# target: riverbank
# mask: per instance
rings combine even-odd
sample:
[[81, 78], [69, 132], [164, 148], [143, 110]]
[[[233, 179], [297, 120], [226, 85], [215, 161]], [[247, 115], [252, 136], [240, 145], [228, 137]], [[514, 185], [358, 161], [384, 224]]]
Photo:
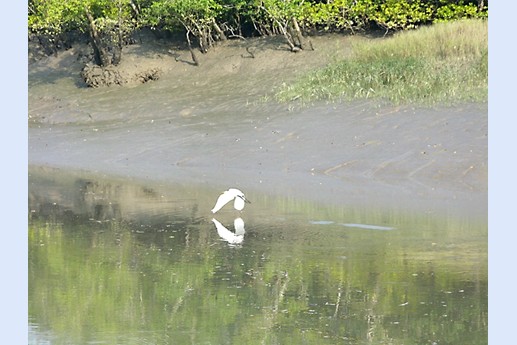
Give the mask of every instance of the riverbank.
[[[487, 104], [468, 104], [452, 107], [417, 108], [409, 106], [398, 107], [362, 101], [329, 104], [318, 103], [303, 109], [270, 101], [274, 92], [283, 83], [350, 53], [352, 37], [329, 35], [312, 38], [315, 51], [289, 52], [279, 38], [230, 41], [201, 56], [200, 67], [189, 64], [189, 52], [164, 41], [130, 46], [124, 51], [123, 64], [128, 72], [148, 68], [161, 68], [160, 79], [148, 83], [93, 89], [85, 87], [80, 78], [81, 47], [38, 61], [29, 65], [29, 164], [101, 173], [155, 181], [206, 185], [217, 189], [235, 186], [252, 193], [267, 193], [342, 205], [358, 204], [470, 213], [487, 214]], [[249, 56], [250, 44], [254, 57]]]
[[[151, 31], [142, 31], [135, 35], [136, 43], [124, 47], [120, 64], [112, 68], [125, 76], [128, 82], [122, 85], [132, 87], [142, 82], [131, 77], [152, 70], [158, 70], [161, 77], [172, 79], [189, 76], [193, 82], [204, 84], [213, 79], [239, 74], [245, 77], [254, 78], [273, 70], [280, 76], [286, 76], [324, 66], [330, 61], [349, 55], [352, 37], [348, 35], [333, 34], [314, 36], [309, 39], [315, 49], [295, 53], [291, 53], [285, 40], [280, 36], [245, 39], [235, 39], [219, 42], [204, 55], [196, 50], [197, 59], [200, 63], [198, 67], [192, 62], [191, 54], [181, 39], [156, 38]], [[77, 87], [87, 86], [81, 80], [80, 72], [86, 64], [92, 61], [92, 50], [86, 43], [77, 43], [71, 48], [60, 52], [55, 56], [44, 56], [35, 44], [30, 44], [29, 61], [29, 75], [40, 72], [53, 73], [77, 78]]]

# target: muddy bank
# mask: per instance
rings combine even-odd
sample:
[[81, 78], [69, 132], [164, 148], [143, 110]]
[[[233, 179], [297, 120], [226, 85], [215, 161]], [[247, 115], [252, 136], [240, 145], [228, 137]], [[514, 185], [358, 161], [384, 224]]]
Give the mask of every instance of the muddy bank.
[[[352, 38], [345, 36], [313, 37], [315, 51], [293, 54], [272, 38], [252, 41], [231, 41], [202, 56], [200, 67], [189, 64], [189, 52], [159, 41], [150, 46], [135, 45], [127, 48], [123, 57], [128, 73], [133, 69], [156, 68], [163, 72], [158, 80], [140, 85], [94, 89], [84, 88], [79, 73], [81, 66], [81, 47], [29, 65], [29, 165], [34, 166], [50, 166], [65, 169], [76, 169], [167, 183], [182, 182], [220, 188], [235, 186], [244, 190], [313, 200], [339, 205], [366, 205], [487, 214], [487, 104], [474, 104], [452, 107], [423, 108], [383, 106], [366, 101], [343, 104], [317, 104], [307, 108], [299, 108], [270, 101], [276, 87], [304, 72], [350, 53]], [[251, 45], [254, 57], [246, 55]]]

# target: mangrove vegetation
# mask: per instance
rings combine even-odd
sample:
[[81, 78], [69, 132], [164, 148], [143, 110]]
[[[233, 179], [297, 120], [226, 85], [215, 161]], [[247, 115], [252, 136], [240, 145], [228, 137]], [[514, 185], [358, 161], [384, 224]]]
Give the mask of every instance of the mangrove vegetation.
[[[467, 102], [485, 102], [488, 96], [488, 1], [437, 0], [169, 0], [30, 0], [28, 12], [29, 39], [37, 42], [49, 54], [68, 48], [77, 40], [87, 41], [92, 52], [81, 74], [87, 85], [92, 87], [124, 83], [117, 80], [118, 71], [111, 68], [121, 63], [124, 46], [136, 42], [137, 32], [145, 30], [155, 33], [157, 37], [172, 37], [182, 40], [190, 53], [193, 65], [199, 65], [198, 54], [205, 54], [219, 41], [235, 39], [245, 41], [253, 37], [276, 36], [282, 37], [282, 45], [292, 52], [317, 49], [312, 43], [311, 36], [327, 33], [363, 34], [354, 36], [351, 57], [336, 56], [335, 61], [325, 68], [301, 77], [292, 84], [284, 84], [274, 90], [278, 101], [297, 101], [303, 103], [321, 100], [372, 98], [397, 104], [411, 102], [425, 104]], [[153, 70], [142, 73], [143, 82], [158, 79], [158, 71]], [[249, 45], [246, 49], [250, 57], [254, 57]], [[98, 76], [107, 76], [107, 80], [98, 80]]]
[[71, 33], [87, 35], [94, 51], [95, 63], [102, 66], [117, 65], [121, 59], [121, 47], [130, 42], [133, 31], [143, 28], [180, 34], [184, 36], [193, 55], [193, 60], [197, 63], [192, 45], [196, 45], [198, 51], [205, 53], [215, 42], [227, 39], [269, 35], [282, 35], [292, 52], [313, 48], [305, 38], [308, 34], [324, 31], [345, 31], [353, 33], [358, 31], [380, 28], [387, 32], [415, 28], [421, 25], [465, 18], [488, 18], [487, 2], [483, 0], [472, 1], [454, 0], [338, 0], [331, 1], [307, 0], [84, 0], [29, 0], [28, 5], [28, 29], [30, 35], [35, 35], [41, 43], [46, 45], [49, 52], [71, 44]]

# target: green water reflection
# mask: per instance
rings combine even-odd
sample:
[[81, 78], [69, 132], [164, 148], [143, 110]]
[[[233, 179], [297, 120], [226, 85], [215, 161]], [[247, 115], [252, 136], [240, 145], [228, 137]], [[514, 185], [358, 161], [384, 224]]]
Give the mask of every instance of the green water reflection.
[[[29, 343], [74, 344], [104, 343], [116, 344], [487, 344], [487, 227], [485, 221], [398, 212], [328, 208], [300, 201], [255, 196], [253, 208], [242, 214], [246, 231], [242, 243], [233, 246], [221, 239], [210, 217], [199, 210], [210, 209], [214, 192], [191, 189], [177, 190], [168, 197], [150, 188], [72, 177], [58, 185], [51, 179], [32, 179], [29, 206]], [[375, 225], [394, 229], [387, 231], [342, 226], [350, 223]], [[234, 214], [229, 212], [217, 219], [232, 232]]]

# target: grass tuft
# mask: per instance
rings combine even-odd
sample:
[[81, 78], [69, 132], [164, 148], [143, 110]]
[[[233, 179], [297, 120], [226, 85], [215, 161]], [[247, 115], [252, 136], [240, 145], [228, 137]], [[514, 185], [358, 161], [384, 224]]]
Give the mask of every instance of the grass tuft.
[[467, 20], [436, 24], [411, 31], [402, 32], [388, 38], [378, 39], [355, 39], [352, 56], [344, 60], [333, 63], [325, 68], [311, 73], [299, 79], [291, 85], [284, 85], [276, 95], [277, 99], [281, 101], [299, 100], [305, 102], [324, 100], [382, 99], [397, 104], [415, 103], [429, 105], [440, 103], [450, 104], [468, 101], [483, 102], [488, 99], [488, 31], [487, 22], [482, 20]]

